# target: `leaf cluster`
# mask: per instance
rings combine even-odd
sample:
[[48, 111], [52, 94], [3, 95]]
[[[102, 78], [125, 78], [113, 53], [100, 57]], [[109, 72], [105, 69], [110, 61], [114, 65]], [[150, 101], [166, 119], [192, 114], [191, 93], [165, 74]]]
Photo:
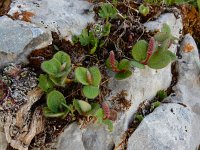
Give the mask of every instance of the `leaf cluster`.
[[90, 99], [92, 99], [96, 98], [99, 94], [100, 92], [99, 87], [101, 80], [101, 74], [98, 68], [98, 67], [93, 66], [95, 67], [91, 67], [87, 69], [88, 68], [80, 67], [76, 68], [75, 73], [75, 77], [77, 81], [83, 85], [82, 92], [84, 96]]
[[46, 74], [47, 75], [41, 74], [40, 76], [38, 80], [39, 80], [39, 87], [43, 89], [46, 92], [50, 91], [56, 84], [56, 86], [60, 86], [64, 87], [68, 79], [67, 77], [71, 70], [71, 61], [70, 57], [67, 53], [60, 51], [56, 53], [51, 60], [45, 61], [41, 64], [41, 68]]
[[152, 38], [148, 44], [145, 40], [141, 40], [139, 41], [133, 46], [132, 51], [132, 55], [134, 59], [135, 60], [139, 63], [146, 65], [153, 69], [161, 69], [165, 67], [172, 61], [176, 59], [176, 55], [169, 50], [168, 49], [172, 42], [173, 43], [176, 38], [172, 36], [171, 31], [168, 25], [166, 24], [164, 24], [161, 30], [162, 31], [158, 33]]

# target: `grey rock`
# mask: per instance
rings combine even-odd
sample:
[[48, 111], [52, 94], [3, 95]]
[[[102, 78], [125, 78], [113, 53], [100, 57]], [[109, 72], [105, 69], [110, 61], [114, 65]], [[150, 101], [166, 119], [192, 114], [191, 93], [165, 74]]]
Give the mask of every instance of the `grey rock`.
[[61, 150], [85, 150], [82, 140], [82, 133], [80, 129], [76, 123], [71, 123], [73, 124], [69, 125], [59, 137], [58, 140], [56, 147], [56, 149]]
[[[89, 22], [93, 22], [94, 13], [90, 10], [92, 10], [92, 6], [89, 2], [81, 0], [59, 0], [59, 2], [56, 0], [50, 0], [52, 1], [46, 0], [16, 0], [11, 4], [11, 8], [8, 14], [12, 15], [16, 12], [20, 12], [25, 11], [31, 12], [35, 15], [31, 18], [31, 22], [36, 25], [44, 27], [51, 31], [56, 32], [63, 38], [67, 38], [69, 36], [73, 34], [80, 34], [82, 30], [86, 27]], [[17, 7], [20, 6], [22, 7]]]
[[0, 132], [0, 150], [6, 150], [8, 145], [8, 142], [7, 142], [5, 134], [2, 132]]
[[83, 131], [83, 133], [82, 138], [84, 146], [86, 150], [111, 150], [114, 146], [114, 142], [110, 132], [108, 130], [107, 131], [105, 126], [95, 125], [89, 125], [85, 131]]
[[[200, 66], [199, 55], [196, 43], [195, 42], [191, 35], [187, 34], [181, 44], [180, 50], [181, 52], [182, 59], [180, 59], [178, 60], [177, 69], [178, 73], [179, 71], [178, 81], [177, 85], [174, 88], [175, 93], [177, 97], [176, 99], [173, 99], [173, 102], [180, 102], [190, 106], [194, 112], [198, 114], [200, 117], [200, 75]], [[186, 53], [184, 52], [184, 48], [186, 44], [191, 44], [189, 45], [193, 47], [193, 50], [190, 52]]]
[[197, 117], [195, 113], [193, 113], [189, 107], [185, 107], [181, 105], [173, 103], [171, 104], [164, 104], [159, 107], [152, 113], [143, 119], [142, 123], [139, 126], [129, 139], [128, 144], [128, 150], [195, 150], [196, 146], [194, 143], [195, 139], [194, 132], [196, 132], [200, 131], [199, 125], [199, 121], [196, 119]]
[[0, 67], [10, 62], [21, 62], [25, 60], [27, 55], [33, 50], [35, 49], [42, 48], [50, 44], [52, 40], [51, 35], [51, 33], [42, 28], [39, 28], [29, 23], [24, 22], [20, 21], [14, 21], [11, 19], [5, 16], [1, 17], [0, 18], [0, 35], [1, 39], [0, 44]]

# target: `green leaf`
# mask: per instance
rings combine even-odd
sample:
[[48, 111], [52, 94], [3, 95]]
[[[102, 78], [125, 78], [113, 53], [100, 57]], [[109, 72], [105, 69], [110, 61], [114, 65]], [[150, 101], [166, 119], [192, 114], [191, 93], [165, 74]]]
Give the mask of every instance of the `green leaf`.
[[52, 57], [58, 60], [61, 64], [61, 65], [65, 63], [66, 63], [66, 67], [65, 67], [66, 69], [68, 65], [69, 67], [71, 65], [71, 61], [70, 56], [66, 53], [62, 51], [60, 51], [58, 52]]
[[141, 40], [139, 41], [133, 46], [132, 51], [132, 56], [136, 61], [140, 62], [146, 59], [147, 51], [148, 47], [148, 43], [144, 40]]
[[61, 93], [58, 91], [54, 90], [50, 92], [47, 96], [47, 105], [51, 112], [55, 113], [62, 112], [62, 107], [63, 109], [62, 103], [66, 104], [65, 98], [62, 93]]
[[126, 70], [130, 69], [130, 64], [129, 60], [125, 59], [123, 59], [119, 62], [118, 67], [118, 69], [121, 70]]
[[89, 70], [90, 74], [91, 73], [93, 81], [92, 80], [92, 85], [96, 86], [100, 86], [99, 85], [101, 81], [101, 74], [99, 68], [94, 66], [95, 67], [90, 67]]
[[98, 87], [89, 85], [88, 86], [84, 86], [82, 90], [84, 96], [90, 99], [94, 99], [95, 98], [99, 95], [100, 91]]
[[200, 12], [200, 0], [197, 0], [197, 4], [199, 12]]
[[172, 52], [169, 50], [166, 51], [166, 52], [169, 57], [170, 55], [171, 61], [177, 60], [176, 59], [176, 55]]
[[140, 122], [145, 118], [141, 115], [137, 114], [135, 118], [136, 119]]
[[82, 46], [85, 46], [89, 44], [90, 42], [90, 36], [89, 38], [88, 30], [87, 29], [83, 29], [81, 35], [79, 36], [79, 40]]
[[154, 35], [154, 39], [159, 42], [163, 42], [169, 38], [170, 36], [170, 34], [164, 32], [160, 32]]
[[130, 60], [130, 65], [134, 67], [141, 68], [139, 69], [144, 69], [146, 67], [144, 65], [134, 60], [132, 60], [131, 62]]
[[64, 116], [67, 112], [63, 112], [55, 113], [51, 111], [48, 107], [44, 107], [43, 112], [45, 117], [49, 117], [52, 118], [56, 117], [60, 117]]
[[120, 72], [115, 74], [115, 78], [118, 80], [122, 80], [127, 78], [131, 76], [132, 75], [132, 71], [128, 70], [124, 72]]
[[155, 101], [157, 102], [152, 103], [151, 110], [153, 110], [158, 107], [159, 107], [161, 103], [159, 101]]
[[49, 79], [48, 75], [40, 74], [39, 79], [38, 78], [39, 84], [38, 85], [43, 91], [47, 92], [52, 89], [53, 89], [54, 85], [53, 82]]
[[91, 110], [92, 107], [91, 106], [88, 102], [82, 100], [78, 100], [79, 108], [80, 106], [81, 111], [85, 113]]
[[94, 116], [97, 118], [98, 122], [98, 123], [102, 123], [103, 122], [104, 112], [102, 108], [100, 108], [95, 112]]
[[148, 6], [144, 6], [143, 4], [139, 6], [139, 12], [144, 16], [146, 16], [149, 12], [149, 7]]
[[91, 54], [95, 53], [96, 49], [97, 49], [99, 40], [98, 39], [94, 37], [95, 38], [91, 38], [90, 43], [91, 43], [93, 47], [90, 51], [90, 55]]
[[167, 34], [171, 34], [171, 30], [168, 24], [164, 23], [161, 29], [161, 32], [163, 32]]
[[115, 18], [117, 15], [117, 9], [116, 8], [112, 6], [112, 4], [107, 3], [103, 3], [103, 5], [102, 5], [100, 10], [98, 14], [99, 14], [100, 17], [108, 20], [108, 18]]
[[73, 34], [72, 39], [73, 44], [76, 44], [79, 40], [79, 36], [75, 35], [74, 36]]
[[103, 123], [108, 126], [109, 131], [112, 132], [113, 130], [113, 124], [111, 120], [107, 119], [106, 119], [102, 121], [104, 122]]
[[61, 67], [61, 63], [55, 59], [54, 58], [48, 61], [44, 61], [41, 65], [41, 69], [48, 74], [53, 76], [57, 76], [55, 75], [60, 72]]
[[89, 85], [88, 81], [87, 80], [87, 69], [83, 67], [79, 67], [75, 69], [75, 77], [77, 80], [79, 82], [84, 85]]
[[90, 111], [86, 113], [86, 115], [93, 116], [94, 116], [94, 115], [96, 112], [100, 107], [101, 106], [97, 103], [92, 103], [91, 106], [91, 110]]
[[170, 56], [173, 54], [167, 50], [164, 51], [160, 49], [157, 50], [157, 51], [153, 53], [153, 54], [150, 58], [147, 65], [151, 68], [156, 69], [161, 69], [165, 67], [170, 63], [172, 59], [170, 59], [174, 56]]
[[105, 36], [108, 36], [110, 33], [111, 25], [112, 24], [108, 22], [104, 25], [102, 33], [104, 37]]
[[80, 115], [81, 113], [82, 115], [82, 111], [80, 107], [77, 99], [74, 99], [73, 101], [73, 105]]
[[167, 93], [163, 90], [159, 90], [161, 91], [158, 91], [156, 96], [158, 97], [159, 101], [161, 101], [167, 97]]

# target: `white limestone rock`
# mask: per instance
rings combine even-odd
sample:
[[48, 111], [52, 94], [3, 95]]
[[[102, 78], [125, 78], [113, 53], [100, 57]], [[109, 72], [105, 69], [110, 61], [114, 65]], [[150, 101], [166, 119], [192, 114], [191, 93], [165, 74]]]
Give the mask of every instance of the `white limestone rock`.
[[93, 22], [94, 13], [90, 10], [92, 10], [92, 6], [89, 2], [81, 0], [29, 0], [16, 0], [12, 2], [11, 7], [9, 14], [12, 15], [17, 12], [21, 12], [26, 11], [31, 12], [35, 15], [34, 16], [30, 18], [32, 23], [38, 26], [44, 27], [51, 31], [56, 32], [61, 35], [60, 36], [60, 37], [65, 38], [74, 34], [80, 34], [82, 30], [86, 27], [88, 23]]
[[145, 117], [142, 122], [129, 139], [128, 144], [128, 149], [126, 150], [195, 150], [196, 146], [194, 143], [195, 139], [194, 132], [198, 132], [199, 130], [196, 114], [192, 112], [190, 108], [188, 107], [183, 106], [179, 104], [172, 103], [170, 104], [164, 104], [159, 107], [152, 113]]
[[15, 21], [11, 19], [6, 16], [2, 16], [4, 17], [0, 17], [0, 38], [1, 36], [0, 45], [0, 67], [10, 62], [22, 62], [26, 60], [26, 57], [32, 50], [42, 48], [48, 46], [52, 41], [51, 33], [43, 28], [39, 28], [36, 26], [26, 22], [20, 21]]

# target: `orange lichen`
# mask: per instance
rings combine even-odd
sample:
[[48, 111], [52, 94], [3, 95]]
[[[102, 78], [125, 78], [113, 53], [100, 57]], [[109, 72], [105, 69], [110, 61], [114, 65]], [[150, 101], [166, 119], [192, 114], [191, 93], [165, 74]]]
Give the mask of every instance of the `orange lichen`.
[[13, 19], [18, 20], [22, 20], [26, 22], [31, 22], [31, 16], [32, 18], [35, 14], [31, 12], [27, 11], [25, 11], [21, 12], [21, 13], [17, 11], [17, 12], [14, 13], [12, 17]]
[[183, 48], [183, 51], [186, 53], [190, 52], [194, 50], [194, 48], [190, 43], [186, 43]]

